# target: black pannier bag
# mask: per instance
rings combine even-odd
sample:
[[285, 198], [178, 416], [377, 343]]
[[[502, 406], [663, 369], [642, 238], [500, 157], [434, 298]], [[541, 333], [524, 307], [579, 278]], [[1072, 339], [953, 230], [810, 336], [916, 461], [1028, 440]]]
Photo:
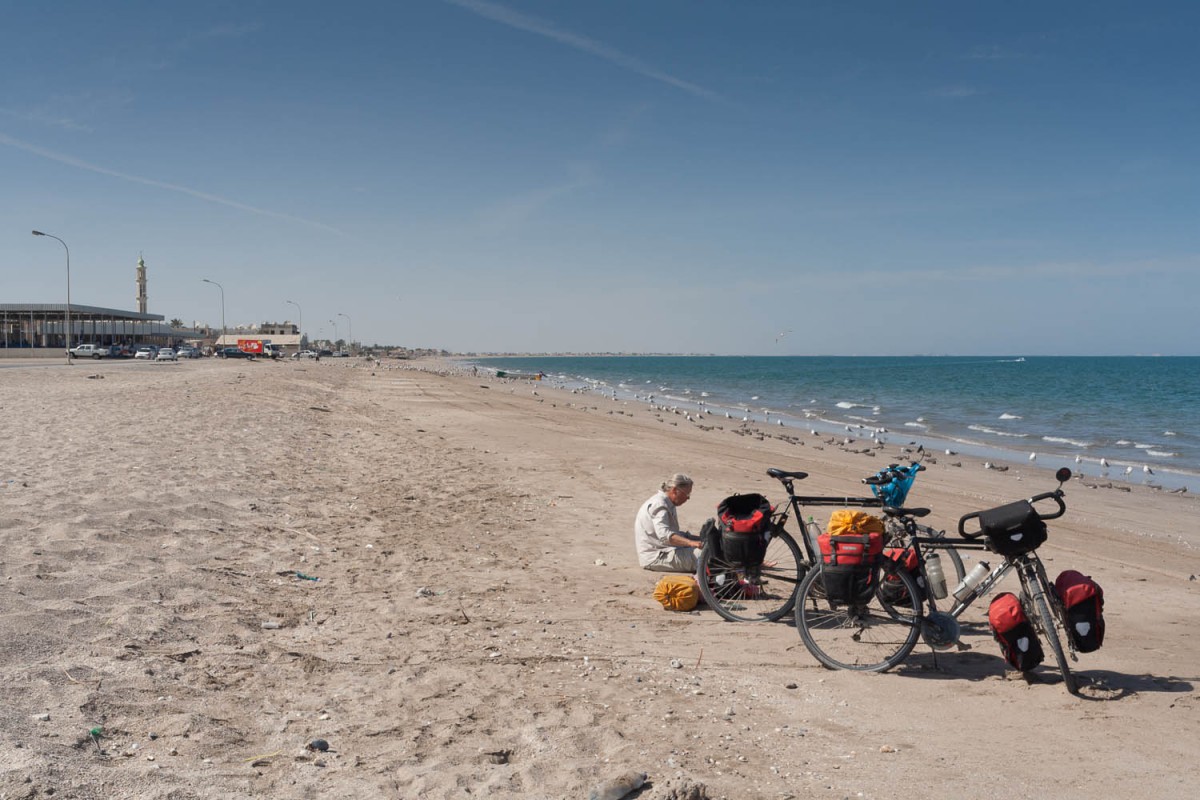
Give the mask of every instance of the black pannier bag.
[[986, 537], [993, 551], [1002, 556], [1014, 556], [1034, 551], [1047, 540], [1047, 532], [1046, 525], [1039, 517], [1036, 511], [1028, 501], [1022, 500], [1010, 504], [979, 512], [978, 518], [981, 531]]
[[1042, 663], [1044, 655], [1041, 645], [1033, 626], [1026, 615], [1018, 598], [1012, 593], [1006, 592], [997, 596], [989, 605], [988, 618], [993, 635], [1001, 647], [1005, 659], [1012, 668], [1025, 672], [1032, 669]]
[[729, 496], [718, 505], [718, 516], [720, 532], [721, 550], [724, 560], [749, 567], [756, 567], [762, 564], [769, 539], [770, 519], [773, 510], [768, 500], [759, 493]]
[[863, 605], [870, 602], [879, 586], [879, 565], [882, 548], [882, 536], [877, 533], [861, 535], [839, 535], [821, 534], [817, 539], [822, 556], [821, 579], [826, 598], [836, 605]]
[[1086, 653], [1099, 649], [1103, 642], [1105, 627], [1103, 615], [1103, 590], [1093, 579], [1074, 570], [1065, 570], [1055, 579], [1054, 590], [1065, 611], [1067, 632], [1076, 651]]

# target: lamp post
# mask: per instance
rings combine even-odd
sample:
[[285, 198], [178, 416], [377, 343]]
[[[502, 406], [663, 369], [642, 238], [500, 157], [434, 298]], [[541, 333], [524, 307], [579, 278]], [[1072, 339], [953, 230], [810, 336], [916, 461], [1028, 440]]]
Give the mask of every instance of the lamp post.
[[[302, 318], [302, 310], [299, 304], [290, 300], [285, 300], [285, 303], [293, 305], [298, 309], [298, 324], [297, 326], [300, 332], [300, 340], [303, 341]], [[298, 342], [298, 351], [300, 347]]]
[[353, 351], [352, 319], [348, 315], [338, 312], [337, 316], [346, 317], [348, 324], [348, 346], [352, 353]]
[[70, 281], [69, 248], [65, 242], [60, 238], [54, 235], [35, 230], [33, 230], [31, 235], [47, 237], [55, 239], [61, 243], [66, 251], [66, 304], [65, 321], [67, 360], [68, 366], [71, 362], [71, 320]]
[[332, 320], [328, 320], [334, 329], [334, 333], [333, 346], [337, 347], [338, 336], [337, 325], [336, 321]]
[[217, 286], [220, 291], [222, 320], [222, 339], [224, 339], [226, 335], [225, 320], [225, 305], [223, 287], [220, 283], [207, 279], [202, 279], [202, 281]]

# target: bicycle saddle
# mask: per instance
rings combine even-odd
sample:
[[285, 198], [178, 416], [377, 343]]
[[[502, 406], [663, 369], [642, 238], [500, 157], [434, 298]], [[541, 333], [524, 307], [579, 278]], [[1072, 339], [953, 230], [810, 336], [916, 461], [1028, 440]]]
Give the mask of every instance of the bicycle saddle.
[[885, 515], [895, 518], [907, 516], [917, 518], [921, 518], [926, 516], [931, 513], [931, 509], [927, 508], [904, 508], [885, 506], [882, 510]]
[[769, 468], [766, 473], [771, 477], [778, 479], [790, 478], [793, 479], [803, 479], [807, 477], [808, 473], [797, 471], [786, 471], [775, 468]]

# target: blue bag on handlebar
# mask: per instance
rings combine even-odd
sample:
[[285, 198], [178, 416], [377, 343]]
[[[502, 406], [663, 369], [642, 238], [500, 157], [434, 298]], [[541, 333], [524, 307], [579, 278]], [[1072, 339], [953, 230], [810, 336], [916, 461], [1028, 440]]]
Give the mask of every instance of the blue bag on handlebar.
[[1026, 499], [977, 513], [981, 531], [986, 537], [990, 548], [999, 555], [1010, 556], [1020, 555], [1037, 549], [1047, 538], [1047, 527], [1031, 504]]
[[882, 500], [887, 507], [903, 508], [908, 493], [921, 466], [915, 463], [907, 468], [892, 466], [877, 473], [875, 477], [891, 479], [888, 483], [880, 485], [871, 484], [871, 489], [874, 495]]

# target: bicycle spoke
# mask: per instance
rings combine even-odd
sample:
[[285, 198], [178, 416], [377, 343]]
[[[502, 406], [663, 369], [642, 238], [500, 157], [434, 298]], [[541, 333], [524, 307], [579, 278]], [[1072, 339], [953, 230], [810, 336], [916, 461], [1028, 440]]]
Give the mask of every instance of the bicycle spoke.
[[[819, 571], [815, 570], [803, 581], [796, 607], [796, 624], [805, 645], [822, 664], [830, 668], [864, 671], [883, 671], [901, 662], [914, 648], [920, 633], [920, 608], [905, 608], [886, 604], [876, 595], [866, 603], [846, 606], [832, 603], [825, 598]], [[915, 584], [906, 576], [907, 586], [915, 592]]]

